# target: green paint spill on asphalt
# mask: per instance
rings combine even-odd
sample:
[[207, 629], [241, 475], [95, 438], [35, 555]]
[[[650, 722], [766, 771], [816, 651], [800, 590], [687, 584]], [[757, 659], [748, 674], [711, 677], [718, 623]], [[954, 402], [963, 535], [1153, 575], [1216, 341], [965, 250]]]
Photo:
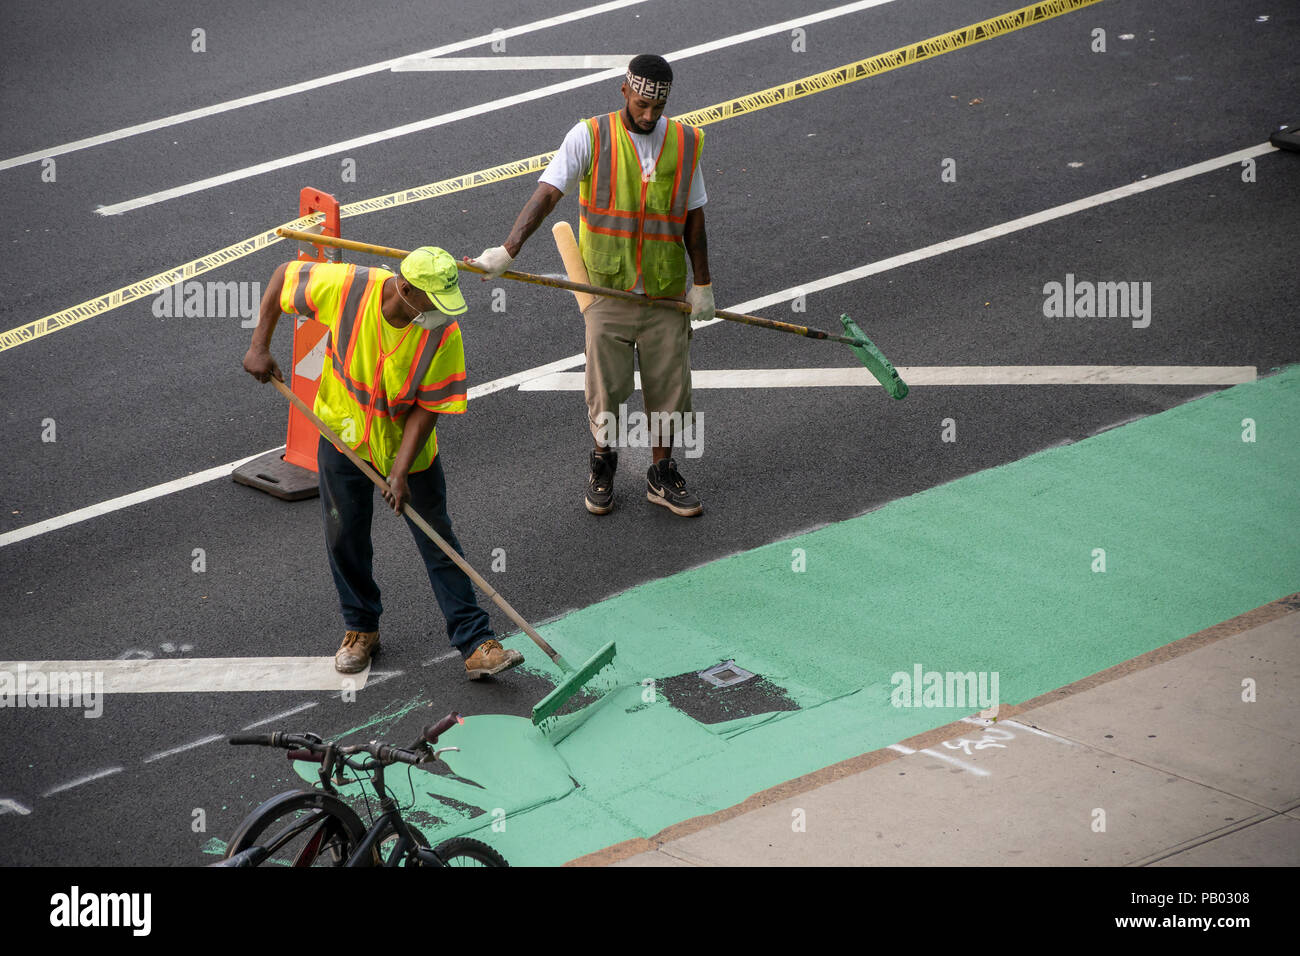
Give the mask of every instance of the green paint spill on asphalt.
[[[584, 657], [616, 637], [620, 653], [604, 679], [610, 691], [577, 714], [556, 718], [539, 730], [523, 717], [473, 716], [443, 739], [463, 752], [445, 755], [451, 770], [470, 783], [415, 770], [415, 813], [446, 822], [427, 833], [433, 842], [466, 832], [493, 845], [515, 865], [550, 865], [738, 803], [759, 790], [969, 715], [980, 707], [908, 708], [891, 705], [892, 675], [914, 671], [998, 672], [1001, 701], [1022, 702], [1288, 594], [1299, 586], [1300, 367], [1270, 378], [1226, 390], [1067, 447], [1054, 449], [917, 494], [865, 515], [646, 584], [550, 623], [542, 631], [572, 659]], [[748, 716], [706, 728], [642, 684], [732, 660], [784, 689], [801, 709]], [[418, 727], [393, 730], [414, 704], [386, 713], [393, 739], [414, 735]], [[1257, 422], [1258, 442], [1242, 442], [1244, 418]], [[792, 572], [792, 549], [804, 549], [807, 571]], [[1105, 549], [1106, 572], [1093, 572], [1096, 548]]]

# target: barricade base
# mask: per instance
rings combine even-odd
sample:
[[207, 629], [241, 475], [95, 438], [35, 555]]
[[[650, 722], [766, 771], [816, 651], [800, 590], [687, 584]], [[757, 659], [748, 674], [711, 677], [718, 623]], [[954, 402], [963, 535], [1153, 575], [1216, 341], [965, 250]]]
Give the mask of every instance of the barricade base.
[[268, 453], [235, 469], [231, 475], [234, 481], [267, 493], [283, 500], [294, 501], [319, 496], [319, 477], [317, 473], [285, 461], [280, 450]]

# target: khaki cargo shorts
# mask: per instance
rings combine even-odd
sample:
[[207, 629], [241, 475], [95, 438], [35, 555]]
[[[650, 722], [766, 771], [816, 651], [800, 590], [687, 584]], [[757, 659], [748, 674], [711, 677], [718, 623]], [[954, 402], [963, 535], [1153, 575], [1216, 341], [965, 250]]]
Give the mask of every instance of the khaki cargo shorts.
[[586, 363], [585, 394], [592, 434], [599, 441], [603, 412], [616, 417], [634, 390], [634, 354], [641, 373], [641, 384], [646, 412], [681, 413], [687, 426], [691, 420], [692, 402], [689, 351], [691, 332], [689, 315], [667, 307], [608, 298], [597, 298], [583, 313], [586, 326]]

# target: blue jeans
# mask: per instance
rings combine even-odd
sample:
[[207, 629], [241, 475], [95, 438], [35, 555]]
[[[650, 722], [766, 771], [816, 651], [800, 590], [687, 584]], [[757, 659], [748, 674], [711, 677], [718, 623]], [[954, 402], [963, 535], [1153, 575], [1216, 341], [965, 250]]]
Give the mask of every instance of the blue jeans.
[[[323, 437], [319, 440], [317, 457], [327, 550], [346, 629], [367, 632], [377, 631], [382, 608], [379, 589], [373, 577], [373, 553], [370, 530], [377, 488], [360, 469]], [[421, 555], [435, 596], [446, 622], [451, 645], [467, 659], [481, 643], [494, 637], [487, 613], [478, 605], [470, 578], [408, 518], [404, 516]], [[428, 469], [408, 475], [409, 503], [462, 557], [464, 552], [452, 531], [446, 508], [445, 481], [439, 456]]]

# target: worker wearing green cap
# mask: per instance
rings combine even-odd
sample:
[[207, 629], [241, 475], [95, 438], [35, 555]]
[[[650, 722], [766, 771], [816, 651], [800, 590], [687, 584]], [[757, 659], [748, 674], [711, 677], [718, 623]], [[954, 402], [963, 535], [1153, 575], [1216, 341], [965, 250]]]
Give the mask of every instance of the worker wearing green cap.
[[[356, 452], [385, 476], [390, 490], [382, 495], [397, 514], [407, 502], [458, 552], [464, 554], [450, 526], [435, 426], [438, 415], [464, 413], [467, 399], [466, 369], [459, 325], [450, 318], [466, 311], [455, 260], [442, 249], [425, 245], [406, 256], [398, 274], [349, 264], [300, 261], [279, 266], [268, 283], [244, 368], [260, 382], [283, 377], [268, 348], [281, 312], [312, 317], [329, 328], [328, 347], [313, 410]], [[373, 577], [370, 530], [374, 487], [364, 473], [322, 437], [317, 456], [328, 555], [345, 625], [345, 635], [334, 660], [342, 673], [361, 672], [379, 649], [380, 590]], [[469, 577], [406, 517], [446, 623], [450, 643], [462, 654], [469, 679], [501, 672], [523, 661], [521, 653], [504, 649], [494, 637], [487, 614], [477, 603]]]

